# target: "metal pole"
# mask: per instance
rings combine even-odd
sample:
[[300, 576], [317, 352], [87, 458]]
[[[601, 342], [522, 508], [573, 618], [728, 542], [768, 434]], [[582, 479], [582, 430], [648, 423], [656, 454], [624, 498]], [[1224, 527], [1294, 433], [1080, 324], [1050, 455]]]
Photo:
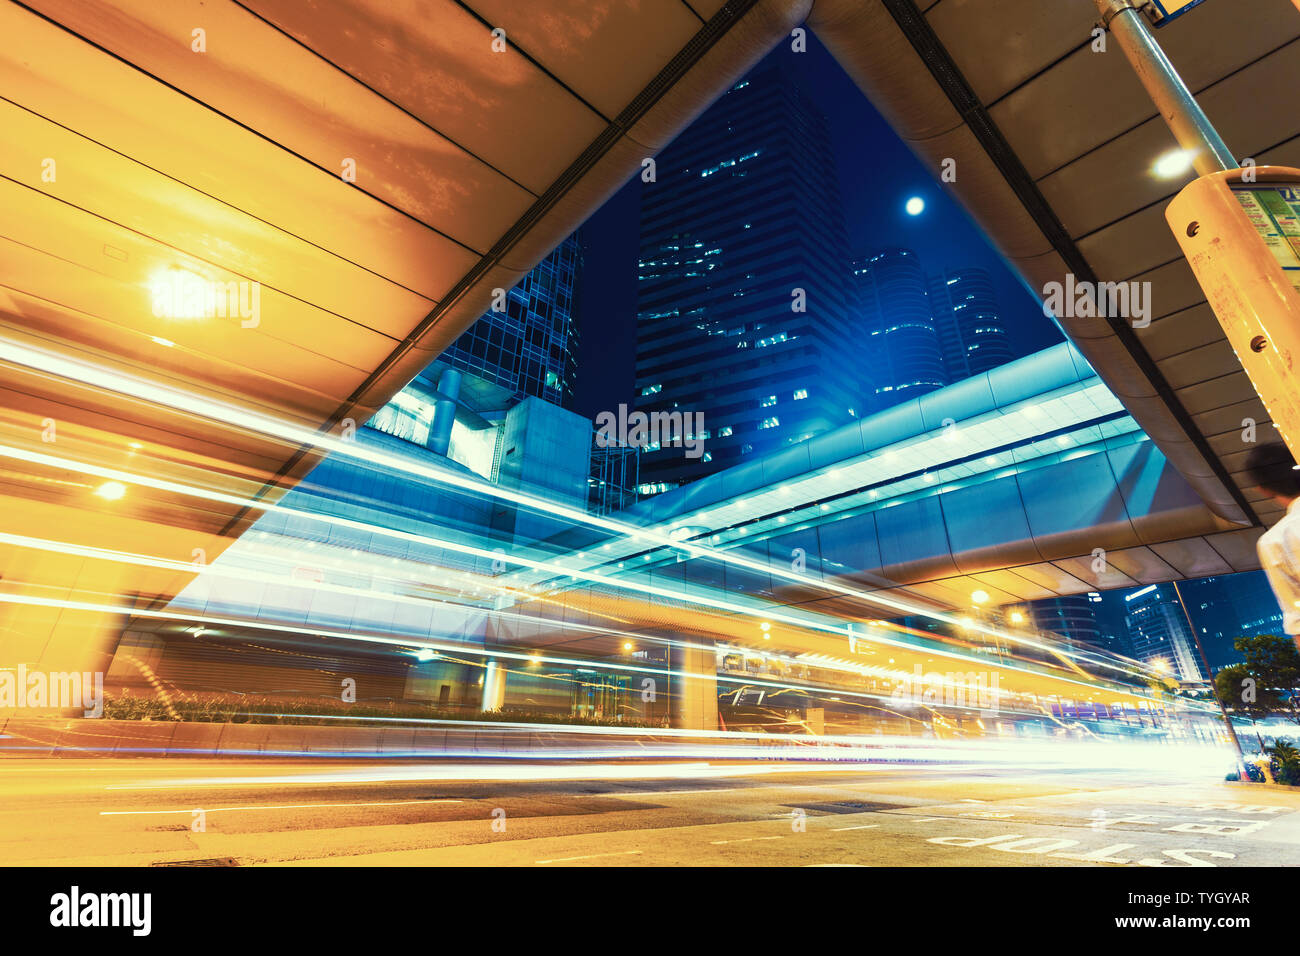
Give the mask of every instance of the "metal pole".
[[1239, 164], [1209, 120], [1153, 35], [1151, 27], [1139, 10], [1146, 0], [1097, 0], [1102, 26], [1112, 33], [1156, 106], [1182, 148], [1191, 153], [1195, 170], [1201, 175], [1238, 168]]
[[1212, 672], [1194, 623], [1187, 608], [1177, 581], [1173, 581], [1173, 587], [1187, 622], [1210, 684], [1211, 693], [1219, 707], [1230, 736], [1240, 756], [1244, 759], [1244, 751], [1240, 743], [1229, 715], [1217, 692]]

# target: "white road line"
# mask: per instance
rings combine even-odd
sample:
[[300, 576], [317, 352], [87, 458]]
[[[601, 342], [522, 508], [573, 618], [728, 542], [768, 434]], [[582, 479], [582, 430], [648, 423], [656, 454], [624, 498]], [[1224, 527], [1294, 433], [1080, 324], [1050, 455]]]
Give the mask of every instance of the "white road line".
[[623, 851], [616, 852], [559, 858], [533, 861], [539, 865], [560, 862], [564, 862], [622, 855], [638, 855], [643, 851]]
[[784, 836], [769, 836], [763, 837], [744, 838], [732, 840], [721, 840], [709, 841], [713, 845], [717, 845], [757, 841], [762, 840], [769, 840], [782, 839]]
[[867, 825], [862, 825], [836, 828], [832, 828], [832, 832], [840, 832], [852, 830], [857, 830], [871, 828], [876, 828], [880, 825], [872, 824]]
[[301, 809], [421, 805], [464, 802], [456, 799], [437, 799], [435, 800], [424, 800], [389, 802], [345, 803], [302, 805], [267, 805], [232, 807], [202, 808], [198, 807], [182, 809], [125, 811], [99, 811], [100, 816], [134, 815], [191, 814], [200, 809], [205, 813], [235, 811], [276, 810]]

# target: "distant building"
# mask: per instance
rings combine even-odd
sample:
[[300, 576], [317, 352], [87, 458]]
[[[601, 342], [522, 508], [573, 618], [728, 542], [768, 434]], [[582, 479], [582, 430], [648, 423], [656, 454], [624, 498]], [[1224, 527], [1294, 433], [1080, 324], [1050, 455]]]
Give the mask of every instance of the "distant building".
[[1026, 606], [1037, 630], [1053, 633], [1065, 638], [1071, 646], [1110, 649], [1099, 628], [1096, 611], [1096, 604], [1092, 595], [1068, 595], [1029, 602]]
[[975, 267], [944, 272], [929, 278], [929, 297], [939, 344], [948, 381], [956, 382], [1007, 363], [1015, 357], [998, 305], [991, 276], [984, 270]]
[[508, 390], [517, 401], [533, 396], [555, 404], [569, 405], [575, 388], [578, 333], [575, 310], [575, 287], [581, 267], [581, 247], [575, 234], [568, 237], [504, 295], [504, 311], [489, 310], [443, 352], [438, 361], [452, 368], [469, 373]]
[[851, 266], [861, 323], [866, 331], [867, 353], [867, 384], [872, 397], [872, 410], [882, 409], [941, 388], [949, 383], [922, 265], [914, 252], [904, 248], [887, 248], [853, 261]]
[[847, 423], [864, 410], [860, 331], [850, 323], [846, 233], [826, 119], [782, 68], [768, 68], [737, 84], [656, 157], [656, 180], [642, 184], [635, 411], [703, 414], [703, 452], [692, 458], [667, 442], [651, 443], [640, 460], [641, 492], [653, 495]]
[[1207, 679], [1199, 660], [1185, 614], [1171, 585], [1152, 585], [1125, 595], [1127, 625], [1130, 643], [1137, 658], [1185, 682], [1195, 682]]
[[1255, 571], [1229, 575], [1220, 575], [1180, 584], [1212, 669], [1216, 671], [1241, 660], [1241, 656], [1232, 645], [1237, 637], [1284, 633], [1282, 612], [1263, 572]]
[[1094, 614], [1103, 646], [1112, 652], [1133, 658], [1137, 657], [1129, 641], [1127, 618], [1128, 607], [1122, 591], [1107, 591], [1098, 594], [1098, 598], [1093, 600]]

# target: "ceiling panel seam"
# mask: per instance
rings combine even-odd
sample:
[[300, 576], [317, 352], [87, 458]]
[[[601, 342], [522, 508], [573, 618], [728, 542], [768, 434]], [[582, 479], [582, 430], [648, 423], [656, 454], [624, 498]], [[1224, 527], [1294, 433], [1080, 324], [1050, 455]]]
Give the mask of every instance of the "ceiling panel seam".
[[[285, 145], [277, 140], [246, 124], [235, 117], [215, 107], [211, 104], [193, 95], [120, 55], [71, 29], [64, 24], [51, 19], [40, 12], [31, 8], [17, 0], [11, 0], [17, 5], [55, 26], [64, 32], [107, 56], [203, 108], [214, 115], [219, 116], [262, 140], [301, 162], [330, 176], [337, 178], [337, 173], [322, 166]], [[441, 237], [475, 255], [481, 255], [478, 251], [455, 237], [423, 221], [408, 211], [401, 208], [353, 183], [353, 187], [364, 194], [370, 199], [399, 214], [424, 228], [428, 229]], [[491, 168], [504, 178], [514, 182], [513, 178], [502, 172], [483, 160], [448, 137], [424, 123], [419, 118], [412, 115], [414, 119], [454, 145], [467, 155], [472, 157], [481, 163], [486, 167]], [[107, 149], [112, 149], [112, 147], [84, 135], [20, 103], [9, 100], [16, 106], [51, 122]], [[167, 174], [117, 150], [112, 151], [147, 168], [152, 169], [162, 175], [167, 176]], [[168, 178], [205, 195], [210, 195], [192, 184], [168, 175]], [[252, 217], [264, 221], [250, 212], [213, 196], [209, 198], [215, 199]], [[354, 82], [369, 89], [378, 96], [383, 96], [344, 71], [340, 70]], [[531, 195], [537, 195], [522, 184], [516, 183], [519, 188]], [[336, 65], [311, 51], [315, 55], [335, 69], [339, 69]], [[282, 33], [274, 24], [266, 24], [272, 28]], [[294, 235], [286, 230], [280, 229], [289, 235]], [[290, 37], [296, 43], [300, 42], [294, 38]], [[400, 109], [399, 104], [392, 104]], [[267, 22], [259, 17], [262, 22]], [[274, 228], [281, 229], [278, 225]]]
[[[730, 0], [705, 24], [615, 119], [575, 160], [460, 281], [455, 284], [435, 307], [318, 429], [318, 433], [326, 433], [360, 402], [361, 398], [395, 366], [426, 332], [513, 248], [607, 153], [727, 32], [732, 26], [757, 4], [759, 0]], [[276, 486], [277, 481], [290, 473], [314, 446], [303, 445], [299, 447], [272, 480], [251, 498], [256, 501]], [[238, 526], [248, 511], [245, 507], [222, 530], [223, 535]]]
[[[1080, 280], [1095, 284], [1097, 276], [1005, 138], [989, 115], [913, 0], [880, 0], [914, 48], [957, 111], [967, 119], [973, 134], [1044, 235], [1065, 261], [1067, 267]], [[1170, 413], [1229, 495], [1252, 523], [1259, 525], [1260, 521], [1200, 432], [1155, 363], [1145, 351], [1133, 330], [1126, 322], [1107, 317], [1107, 324], [1149, 381]]]

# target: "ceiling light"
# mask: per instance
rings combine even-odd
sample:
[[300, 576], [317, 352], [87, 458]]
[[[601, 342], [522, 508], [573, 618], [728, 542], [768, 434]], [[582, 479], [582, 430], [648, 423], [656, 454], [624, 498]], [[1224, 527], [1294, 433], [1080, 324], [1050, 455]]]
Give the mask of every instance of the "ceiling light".
[[125, 496], [127, 489], [123, 483], [115, 481], [108, 481], [98, 487], [94, 492], [95, 495], [109, 501], [114, 501], [122, 499]]
[[1175, 149], [1158, 158], [1152, 168], [1154, 175], [1163, 179], [1174, 179], [1179, 178], [1192, 171], [1196, 154], [1194, 150]]

